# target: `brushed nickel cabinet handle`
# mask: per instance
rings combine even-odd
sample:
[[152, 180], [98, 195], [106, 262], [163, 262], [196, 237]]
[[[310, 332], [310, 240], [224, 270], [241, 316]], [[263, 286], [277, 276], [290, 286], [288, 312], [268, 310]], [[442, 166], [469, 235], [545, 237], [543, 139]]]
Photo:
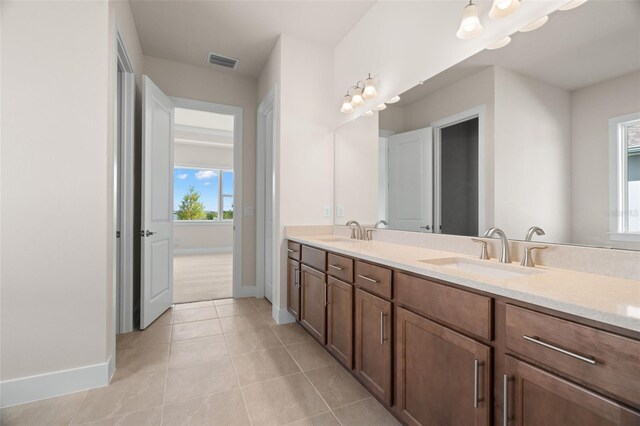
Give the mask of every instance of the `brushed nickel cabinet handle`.
[[298, 251], [294, 250], [287, 248], [287, 251], [290, 253], [298, 253], [296, 252]]
[[327, 304], [327, 298], [328, 287], [326, 281], [324, 284], [324, 305], [326, 308]]
[[478, 408], [479, 402], [484, 401], [482, 400], [484, 399], [479, 397], [479, 368], [485, 364], [481, 362], [476, 359], [474, 359], [474, 394], [473, 398], [474, 398], [473, 404], [474, 408]]
[[338, 265], [329, 264], [329, 268], [330, 267], [339, 271], [343, 271], [344, 269], [344, 268]]
[[295, 278], [295, 287], [298, 288], [300, 287], [299, 278], [299, 270], [297, 268], [294, 270]]
[[531, 336], [523, 335], [523, 338], [528, 341], [564, 354], [592, 365], [596, 365], [597, 364], [596, 360], [592, 357], [586, 357], [564, 349], [546, 342], [542, 341], [539, 337], [535, 336]]
[[374, 283], [378, 283], [379, 281], [369, 277], [362, 275], [359, 274], [358, 277], [370, 282]]
[[510, 418], [508, 412], [508, 405], [509, 401], [508, 394], [508, 384], [510, 380], [510, 379], [509, 375], [505, 374], [503, 376], [503, 426], [508, 426], [508, 425]]
[[385, 316], [383, 311], [380, 311], [380, 344], [383, 345], [385, 340], [385, 335], [384, 330], [385, 332], [384, 322]]

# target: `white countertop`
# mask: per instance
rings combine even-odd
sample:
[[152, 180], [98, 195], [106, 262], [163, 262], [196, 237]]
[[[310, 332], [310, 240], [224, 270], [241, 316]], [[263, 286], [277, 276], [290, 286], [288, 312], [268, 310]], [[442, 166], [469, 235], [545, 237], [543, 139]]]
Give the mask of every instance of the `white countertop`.
[[[534, 269], [537, 273], [508, 278], [500, 278], [457, 270], [444, 266], [425, 263], [420, 261], [432, 259], [455, 258], [475, 259], [473, 257], [457, 253], [377, 241], [355, 241], [332, 235], [297, 235], [286, 237], [290, 240], [342, 254], [448, 282], [548, 308], [638, 332], [640, 332], [640, 281], [539, 266]], [[513, 270], [523, 270], [530, 273], [531, 268], [526, 268], [514, 263], [506, 268]], [[481, 262], [491, 262], [497, 264], [495, 259]], [[329, 239], [339, 239], [340, 241], [326, 241]]]

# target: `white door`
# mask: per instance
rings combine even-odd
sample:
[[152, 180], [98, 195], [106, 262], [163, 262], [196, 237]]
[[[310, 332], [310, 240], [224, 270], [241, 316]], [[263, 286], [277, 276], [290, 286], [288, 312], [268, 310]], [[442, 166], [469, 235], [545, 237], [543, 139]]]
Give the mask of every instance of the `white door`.
[[431, 127], [390, 136], [388, 140], [388, 200], [389, 228], [397, 230], [432, 232], [433, 181], [432, 170], [432, 136]]
[[141, 313], [140, 328], [143, 329], [147, 327], [173, 304], [173, 234], [172, 230], [173, 218], [173, 178], [174, 107], [170, 99], [144, 74], [142, 92], [143, 106], [142, 139], [143, 143], [142, 154], [142, 223], [141, 244], [142, 284], [140, 300]]
[[273, 285], [273, 246], [274, 242], [273, 237], [273, 176], [273, 109], [270, 109], [265, 115], [265, 165], [265, 266], [265, 298], [272, 303]]

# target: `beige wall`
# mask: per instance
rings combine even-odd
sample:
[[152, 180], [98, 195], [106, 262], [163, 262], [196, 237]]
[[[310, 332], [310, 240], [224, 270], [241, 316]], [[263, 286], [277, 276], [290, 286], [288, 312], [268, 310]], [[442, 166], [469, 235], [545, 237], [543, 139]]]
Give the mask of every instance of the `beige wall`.
[[109, 200], [108, 82], [108, 8], [105, 2], [17, 2], [2, 3], [2, 162], [1, 192], [2, 196], [1, 341], [1, 380], [6, 380], [105, 363], [110, 355], [112, 294], [110, 279], [110, 219]]
[[[609, 240], [609, 150], [608, 119], [615, 117], [640, 112], [640, 71], [572, 92], [571, 100], [572, 110], [572, 166], [573, 170], [572, 189], [572, 239], [578, 244], [622, 246], [622, 243], [615, 243]], [[637, 245], [633, 247], [630, 243], [627, 247], [638, 249]]]
[[[242, 205], [240, 211], [245, 207], [255, 207], [255, 156], [257, 92], [257, 80], [231, 73], [219, 72], [205, 66], [199, 67], [147, 56], [144, 56], [144, 71], [158, 86], [164, 93], [170, 96], [236, 106], [243, 108], [243, 184]], [[243, 216], [242, 227], [242, 286], [255, 286], [255, 216]]]

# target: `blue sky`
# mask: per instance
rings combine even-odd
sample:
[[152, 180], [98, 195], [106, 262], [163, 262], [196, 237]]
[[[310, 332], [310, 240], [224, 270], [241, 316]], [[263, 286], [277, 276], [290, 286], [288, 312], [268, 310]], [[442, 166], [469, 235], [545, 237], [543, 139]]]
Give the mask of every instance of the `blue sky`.
[[[181, 200], [188, 190], [189, 186], [193, 186], [201, 195], [200, 199], [204, 204], [207, 211], [218, 211], [218, 197], [219, 171], [215, 170], [182, 168], [174, 168], [174, 210], [178, 210]], [[223, 173], [223, 193], [228, 194], [233, 194], [233, 173]], [[231, 204], [230, 200], [226, 200], [225, 204]], [[224, 205], [225, 211], [230, 206]]]

